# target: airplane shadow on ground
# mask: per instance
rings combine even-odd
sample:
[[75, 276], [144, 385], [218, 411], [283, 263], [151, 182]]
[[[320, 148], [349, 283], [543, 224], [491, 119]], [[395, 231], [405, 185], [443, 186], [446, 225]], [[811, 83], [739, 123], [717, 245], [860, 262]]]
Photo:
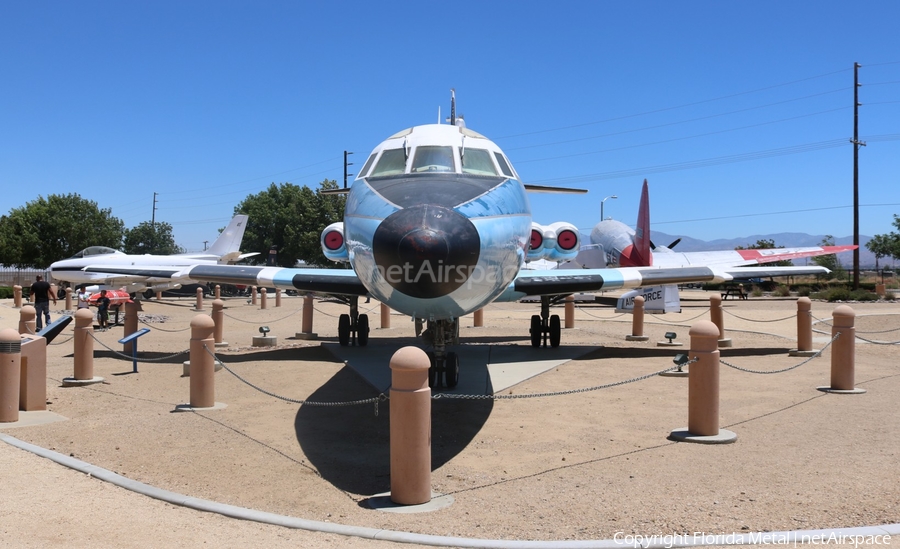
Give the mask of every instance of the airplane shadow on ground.
[[[323, 478], [339, 489], [350, 493], [369, 496], [390, 490], [390, 401], [379, 401], [376, 416], [374, 403], [359, 405], [328, 407], [305, 404], [300, 407], [295, 418], [295, 433], [304, 453]], [[439, 468], [459, 453], [469, 444], [485, 423], [493, 407], [493, 400], [464, 401], [456, 400], [432, 400], [432, 470]], [[344, 402], [371, 398], [378, 393], [349, 367], [345, 367], [306, 399], [312, 402]]]

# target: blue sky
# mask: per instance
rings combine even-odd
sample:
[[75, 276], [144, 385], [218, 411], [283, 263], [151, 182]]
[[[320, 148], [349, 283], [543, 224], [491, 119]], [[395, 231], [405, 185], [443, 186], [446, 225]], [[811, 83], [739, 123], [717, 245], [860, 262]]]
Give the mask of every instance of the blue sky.
[[240, 201], [275, 181], [317, 186], [324, 178], [342, 180], [344, 149], [358, 167], [379, 141], [406, 127], [435, 121], [449, 113], [449, 89], [456, 88], [458, 109], [470, 127], [501, 145], [526, 183], [588, 188], [588, 196], [532, 195], [533, 217], [541, 224], [567, 220], [586, 230], [599, 220], [600, 201], [607, 196], [605, 214], [634, 224], [642, 179], [649, 178], [653, 229], [707, 240], [784, 232], [852, 236], [853, 62], [861, 62], [860, 153], [860, 234], [888, 233], [900, 205], [897, 189], [900, 160], [900, 2], [864, 2], [478, 2], [58, 2], [0, 3], [0, 186], [4, 191], [0, 214], [43, 195], [75, 192], [109, 209], [129, 227], [150, 219], [154, 192], [159, 193], [155, 219], [173, 224], [177, 243], [192, 251], [213, 240]]

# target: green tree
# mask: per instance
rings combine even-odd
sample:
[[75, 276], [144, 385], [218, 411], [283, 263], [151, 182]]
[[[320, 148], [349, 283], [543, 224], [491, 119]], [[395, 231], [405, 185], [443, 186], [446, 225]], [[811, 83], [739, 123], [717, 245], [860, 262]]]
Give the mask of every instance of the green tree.
[[[831, 274], [827, 275], [827, 279], [843, 278], [846, 273], [845, 270], [839, 261], [836, 254], [829, 254], [813, 257], [812, 261], [816, 264], [831, 270]], [[834, 237], [831, 235], [826, 235], [819, 244], [821, 246], [834, 246], [835, 244]]]
[[335, 180], [323, 180], [316, 192], [305, 186], [301, 187], [290, 183], [272, 184], [264, 191], [246, 198], [235, 208], [234, 214], [247, 214], [249, 218], [241, 247], [250, 251], [259, 251], [260, 255], [249, 259], [257, 264], [266, 262], [269, 249], [274, 246], [278, 249], [277, 264], [284, 267], [293, 267], [299, 259], [311, 265], [326, 266], [334, 265], [321, 254], [320, 237], [325, 227], [342, 219], [346, 196], [339, 194], [324, 194], [320, 191], [339, 188]]
[[184, 249], [178, 246], [175, 241], [171, 224], [164, 222], [149, 223], [145, 221], [130, 229], [126, 229], [124, 236], [123, 251], [128, 254], [149, 254], [166, 255], [184, 253]]
[[55, 261], [69, 257], [89, 246], [106, 246], [116, 248], [120, 247], [125, 223], [112, 215], [109, 208], [100, 209], [96, 202], [85, 199], [77, 194], [51, 195], [39, 198], [11, 211], [0, 219], [0, 264], [22, 268], [45, 268]]
[[[753, 245], [748, 245], [747, 247], [739, 246], [735, 247], [735, 250], [764, 249], [769, 249], [784, 248], [784, 246], [776, 246], [774, 240], [770, 239], [760, 239]], [[768, 265], [781, 266], [793, 266], [793, 262], [790, 260], [782, 260], [777, 262], [767, 263]]]
[[894, 243], [891, 235], [881, 234], [877, 234], [865, 244], [867, 249], [875, 255], [876, 261], [875, 267], [876, 271], [879, 269], [879, 260], [884, 257], [892, 256], [892, 250]]

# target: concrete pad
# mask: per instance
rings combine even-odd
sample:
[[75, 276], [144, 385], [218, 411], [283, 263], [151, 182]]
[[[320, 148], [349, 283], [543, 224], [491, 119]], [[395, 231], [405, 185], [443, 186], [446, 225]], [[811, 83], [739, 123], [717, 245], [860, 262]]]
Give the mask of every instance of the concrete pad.
[[8, 428], [27, 427], [41, 425], [68, 420], [68, 418], [50, 411], [44, 410], [38, 411], [20, 411], [18, 421], [12, 422], [6, 422], [0, 423], [0, 430]]
[[73, 377], [67, 377], [62, 380], [62, 387], [72, 387], [89, 385], [98, 383], [102, 383], [105, 379], [102, 377], [95, 376], [91, 379], [87, 380], [78, 380]]
[[[461, 345], [449, 348], [459, 356], [460, 368], [459, 384], [453, 389], [440, 388], [440, 392], [485, 395], [502, 391], [596, 349], [592, 347], [575, 346], [541, 349], [518, 345]], [[378, 391], [386, 392], [391, 384], [390, 360], [394, 353], [406, 344], [401, 342], [382, 344], [370, 340], [366, 347], [352, 346], [343, 347], [334, 343], [323, 343], [322, 347], [328, 350], [362, 377]]]
[[227, 404], [219, 402], [215, 402], [214, 406], [210, 407], [193, 407], [189, 404], [180, 404], [176, 406], [173, 412], [181, 412], [206, 411], [219, 410], [227, 408]]
[[736, 442], [737, 436], [734, 432], [724, 429], [720, 429], [718, 434], [706, 436], [693, 434], [688, 430], [686, 426], [672, 431], [668, 438], [672, 440], [683, 442], [689, 442], [703, 444], [726, 444]]
[[825, 386], [817, 387], [817, 390], [828, 393], [841, 394], [862, 394], [867, 392], [867, 389], [857, 388], [846, 390], [832, 389], [831, 387]]
[[404, 505], [393, 502], [390, 497], [390, 492], [384, 492], [373, 496], [364, 501], [371, 508], [379, 511], [406, 514], [428, 512], [439, 510], [448, 507], [453, 504], [454, 498], [449, 495], [444, 495], [433, 492], [430, 501], [422, 504], [414, 505]]

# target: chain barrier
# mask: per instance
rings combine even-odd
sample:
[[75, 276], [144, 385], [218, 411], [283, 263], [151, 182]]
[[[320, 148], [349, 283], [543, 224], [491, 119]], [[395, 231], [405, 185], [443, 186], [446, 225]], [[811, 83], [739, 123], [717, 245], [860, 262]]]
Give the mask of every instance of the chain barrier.
[[[856, 339], [863, 341], [867, 343], [879, 345], [900, 345], [900, 341], [890, 342], [885, 342], [874, 340], [872, 340], [856, 335]], [[877, 333], [879, 332], [874, 332]]]
[[258, 324], [262, 322], [271, 323], [275, 323], [280, 322], [289, 318], [295, 315], [302, 310], [302, 308], [296, 310], [281, 318], [273, 320], [269, 320], [261, 319], [250, 321], [239, 318], [233, 316], [223, 312], [224, 316], [240, 322], [251, 324]]
[[745, 321], [766, 323], [769, 322], [778, 322], [790, 319], [794, 319], [798, 316], [795, 314], [777, 319], [767, 320], [761, 320], [742, 317], [728, 310], [723, 308], [725, 312], [734, 317]]
[[575, 307], [581, 312], [587, 315], [600, 320], [610, 320], [614, 319], [619, 318], [630, 313], [622, 313], [607, 317], [605, 316], [602, 317], [591, 313], [586, 309], [576, 304]]
[[351, 401], [323, 402], [298, 399], [282, 396], [262, 388], [250, 382], [232, 370], [220, 359], [204, 343], [204, 348], [208, 354], [228, 372], [240, 381], [255, 390], [268, 396], [290, 403], [310, 406], [331, 407], [341, 407], [368, 404], [374, 404], [374, 413], [378, 417], [378, 403], [388, 400], [388, 396], [382, 393], [375, 397]]
[[840, 337], [840, 333], [838, 333], [820, 350], [805, 360], [796, 365], [785, 368], [784, 369], [768, 371], [752, 370], [734, 365], [724, 360], [720, 359], [720, 362], [725, 365], [734, 369], [748, 373], [759, 374], [773, 374], [786, 372], [797, 368], [809, 362], [818, 357], [835, 341]]
[[190, 348], [174, 354], [156, 358], [137, 358], [120, 352], [110, 347], [100, 340], [90, 331], [89, 335], [102, 346], [117, 356], [131, 361], [146, 362], [158, 362], [173, 358], [190, 352]]
[[659, 317], [659, 316], [652, 313], [645, 313], [649, 316], [655, 318], [665, 324], [677, 324], [691, 321], [701, 317], [705, 315], [709, 312], [709, 308], [708, 308], [696, 316], [686, 319], [681, 319], [673, 321], [666, 320]]
[[522, 394], [500, 395], [479, 395], [448, 393], [439, 393], [432, 396], [433, 400], [442, 399], [477, 400], [506, 400], [538, 398], [569, 395], [590, 392], [624, 385], [648, 379], [666, 372], [675, 370], [697, 361], [696, 357], [680, 365], [673, 366], [662, 370], [634, 378], [591, 387], [552, 392]]
[[152, 326], [154, 330], [158, 330], [163, 332], [172, 333], [176, 333], [185, 331], [190, 329], [190, 326], [181, 329], [171, 330], [164, 329], [154, 325], [156, 323], [149, 323], [145, 320], [138, 318], [139, 322], [143, 324], [148, 326]]

